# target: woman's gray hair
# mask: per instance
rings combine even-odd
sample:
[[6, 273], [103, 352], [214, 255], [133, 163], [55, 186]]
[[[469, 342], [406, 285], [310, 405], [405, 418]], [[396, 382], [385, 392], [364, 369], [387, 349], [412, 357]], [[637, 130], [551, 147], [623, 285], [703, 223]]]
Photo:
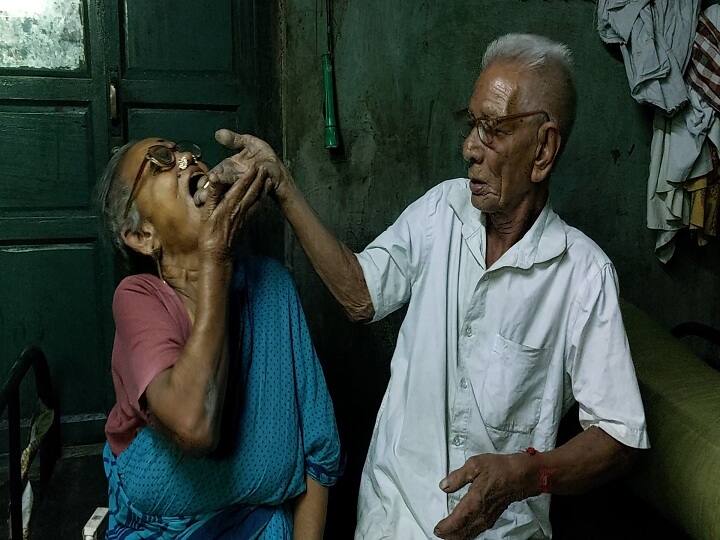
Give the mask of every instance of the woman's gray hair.
[[533, 104], [549, 113], [558, 124], [564, 146], [570, 134], [575, 119], [576, 99], [576, 91], [572, 73], [573, 63], [572, 54], [568, 46], [540, 35], [530, 34], [510, 33], [497, 38], [487, 47], [482, 60], [483, 69], [496, 62], [506, 62], [516, 64], [522, 68], [540, 75], [540, 86], [534, 87], [532, 96], [526, 96]]
[[114, 151], [100, 179], [97, 189], [97, 199], [100, 212], [103, 219], [104, 229], [108, 233], [113, 244], [123, 256], [128, 263], [134, 254], [125, 244], [123, 238], [123, 232], [127, 230], [138, 231], [141, 224], [141, 217], [134, 202], [126, 218], [123, 214], [130, 194], [131, 187], [119, 180], [119, 166], [123, 158], [136, 141], [131, 141]]

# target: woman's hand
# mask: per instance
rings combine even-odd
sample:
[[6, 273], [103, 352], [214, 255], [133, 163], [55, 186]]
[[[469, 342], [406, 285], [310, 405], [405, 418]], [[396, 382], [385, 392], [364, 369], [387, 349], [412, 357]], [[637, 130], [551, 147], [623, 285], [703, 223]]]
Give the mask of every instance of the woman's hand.
[[209, 184], [205, 190], [205, 204], [201, 207], [202, 215], [202, 224], [199, 237], [198, 247], [201, 254], [222, 263], [229, 263], [232, 258], [232, 246], [234, 241], [245, 222], [250, 209], [256, 204], [262, 195], [267, 173], [258, 169], [252, 164], [242, 164], [242, 168], [227, 162], [229, 158], [207, 173]]

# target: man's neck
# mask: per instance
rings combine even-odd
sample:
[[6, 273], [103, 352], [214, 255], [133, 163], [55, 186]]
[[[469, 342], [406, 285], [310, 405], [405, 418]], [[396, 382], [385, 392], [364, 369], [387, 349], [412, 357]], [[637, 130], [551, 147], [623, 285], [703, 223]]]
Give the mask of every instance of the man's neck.
[[487, 213], [486, 232], [487, 238], [486, 267], [490, 268], [496, 261], [525, 235], [535, 222], [542, 211], [547, 201], [547, 194], [537, 198], [532, 197], [526, 198], [515, 208], [507, 212]]

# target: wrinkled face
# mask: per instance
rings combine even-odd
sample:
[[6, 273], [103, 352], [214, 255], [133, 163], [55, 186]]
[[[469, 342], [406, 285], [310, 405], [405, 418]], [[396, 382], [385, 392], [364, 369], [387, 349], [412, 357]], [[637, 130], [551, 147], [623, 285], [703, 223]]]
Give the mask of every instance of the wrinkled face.
[[[194, 251], [197, 247], [198, 232], [201, 222], [201, 210], [196, 205], [192, 195], [197, 188], [197, 183], [202, 174], [209, 169], [203, 162], [193, 163], [191, 153], [175, 151], [175, 165], [165, 171], [151, 162], [146, 164], [135, 194], [135, 203], [142, 219], [152, 224], [159, 244], [165, 252], [186, 253]], [[151, 138], [140, 141], [130, 148], [120, 164], [119, 177], [130, 189], [144, 161], [148, 148], [154, 145], [161, 145], [171, 148], [175, 147], [173, 142], [156, 138]], [[189, 164], [183, 171], [179, 165], [183, 156]]]
[[[498, 125], [490, 147], [480, 140], [476, 128], [470, 131], [463, 144], [463, 156], [468, 163], [468, 175], [470, 179], [471, 201], [475, 207], [486, 213], [511, 213], [532, 190], [531, 173], [537, 147], [537, 129], [544, 119], [542, 114], [503, 122]], [[490, 65], [479, 76], [469, 103], [469, 110], [473, 117], [495, 118], [529, 111], [530, 107], [522, 102], [522, 90], [532, 86], [532, 79], [514, 64], [498, 62]]]

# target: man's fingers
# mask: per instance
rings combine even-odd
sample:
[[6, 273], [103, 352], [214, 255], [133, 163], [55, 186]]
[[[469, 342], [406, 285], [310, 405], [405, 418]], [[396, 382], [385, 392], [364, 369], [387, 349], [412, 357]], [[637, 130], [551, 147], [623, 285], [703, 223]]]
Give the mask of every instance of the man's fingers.
[[463, 497], [455, 508], [448, 517], [440, 521], [436, 526], [434, 532], [435, 535], [446, 540], [458, 540], [468, 538], [473, 538], [483, 530], [482, 524], [484, 523], [482, 517], [477, 516], [478, 509], [476, 507], [476, 503], [469, 494]]
[[238, 231], [242, 226], [252, 207], [258, 203], [262, 190], [264, 179], [258, 174], [253, 180], [249, 187], [240, 200], [233, 208], [229, 219], [230, 223], [230, 236], [235, 237]]
[[[233, 156], [222, 161], [209, 171], [215, 174], [221, 183], [230, 184], [234, 183], [238, 177], [254, 173], [255, 166], [252, 162], [235, 159], [239, 156]], [[245, 149], [239, 155], [247, 152]]]
[[242, 197], [235, 212], [242, 219], [247, 213], [251, 206], [258, 202], [262, 195], [264, 184], [264, 179], [259, 172], [252, 181], [248, 189]]
[[218, 205], [216, 213], [226, 213], [232, 216], [235, 214], [235, 209], [241, 204], [243, 199], [250, 190], [257, 175], [257, 171], [254, 167], [247, 174], [240, 177], [227, 191], [223, 199]]
[[258, 138], [248, 134], [239, 134], [227, 129], [221, 129], [215, 132], [215, 139], [225, 147], [236, 150], [246, 151], [243, 155], [243, 159], [249, 159], [267, 153], [274, 155], [272, 150], [266, 142]]
[[463, 466], [456, 470], [451, 472], [449, 475], [440, 482], [439, 487], [447, 493], [451, 493], [457, 491], [465, 485], [471, 483], [477, 475], [477, 473], [472, 465], [472, 462], [468, 460]]
[[228, 129], [220, 129], [215, 132], [215, 138], [217, 142], [226, 147], [232, 149], [242, 149], [247, 145], [249, 135], [239, 134]]
[[267, 176], [267, 171], [262, 167], [260, 167], [250, 186], [240, 202], [241, 207], [243, 208], [245, 213], [247, 213], [251, 207], [259, 201], [263, 194]]

